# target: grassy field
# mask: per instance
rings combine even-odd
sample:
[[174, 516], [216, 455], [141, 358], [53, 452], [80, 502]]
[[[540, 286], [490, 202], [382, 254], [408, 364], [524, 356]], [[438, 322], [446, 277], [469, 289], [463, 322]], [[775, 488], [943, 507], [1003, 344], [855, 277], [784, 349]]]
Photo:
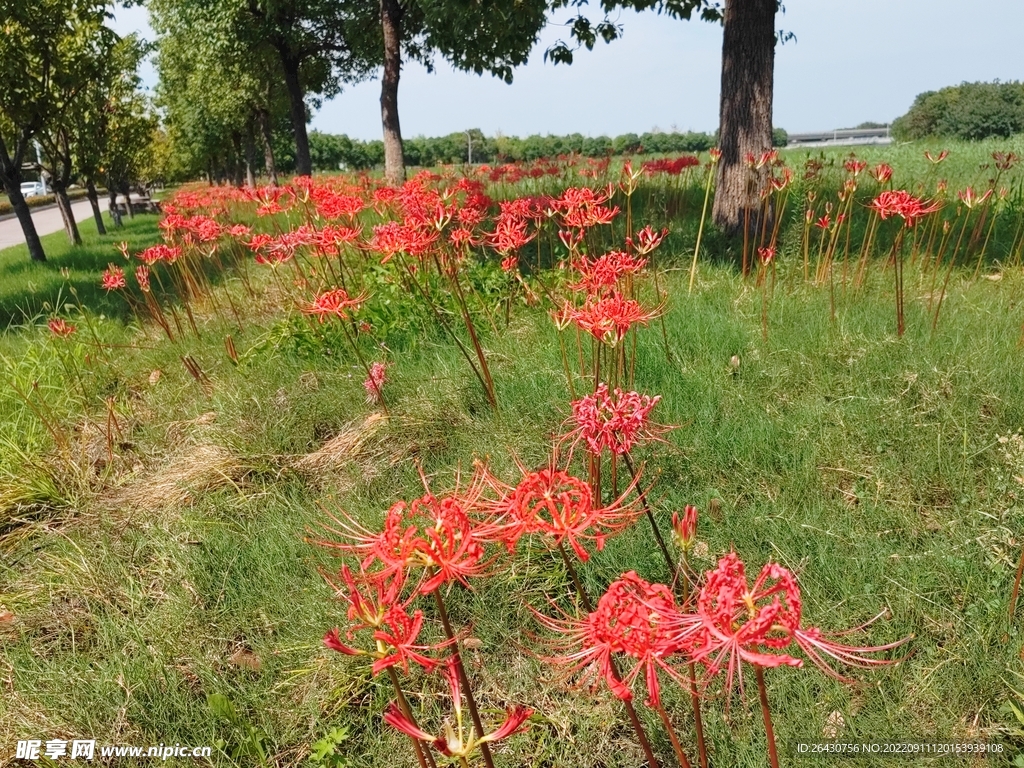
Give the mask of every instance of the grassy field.
[[[0, 404], [0, 764], [23, 738], [95, 738], [102, 743], [216, 745], [213, 765], [414, 766], [408, 742], [380, 722], [391, 689], [361, 662], [323, 649], [321, 636], [346, 619], [320, 574], [339, 562], [304, 538], [318, 535], [327, 510], [343, 509], [372, 525], [394, 501], [422, 494], [416, 461], [439, 490], [482, 457], [504, 478], [543, 461], [570, 408], [556, 331], [545, 310], [516, 306], [508, 328], [485, 336], [501, 406], [495, 413], [451, 343], [432, 327], [388, 336], [390, 419], [364, 401], [363, 372], [339, 336], [283, 312], [269, 280], [251, 297], [234, 274], [215, 288], [219, 304], [196, 305], [201, 335], [166, 341], [94, 287], [127, 235], [134, 251], [158, 239], [155, 221], [139, 218], [127, 229], [72, 252], [51, 248], [51, 263], [24, 269], [22, 253], [0, 253], [3, 311], [18, 324], [0, 338], [0, 358], [7, 381]], [[725, 265], [702, 265], [697, 289], [688, 295], [686, 267], [670, 266], [663, 279], [669, 298], [664, 320], [671, 360], [666, 356], [658, 322], [638, 335], [637, 390], [663, 396], [654, 415], [677, 428], [641, 455], [659, 518], [692, 502], [703, 510], [693, 564], [702, 572], [732, 548], [756, 571], [770, 558], [798, 574], [809, 621], [828, 630], [850, 628], [886, 611], [857, 641], [876, 646], [913, 634], [907, 659], [843, 685], [810, 668], [771, 670], [767, 676], [779, 744], [796, 740], [1001, 741], [1007, 750], [986, 765], [1021, 765], [1024, 756], [1024, 638], [1007, 611], [1024, 517], [1024, 382], [1021, 372], [1024, 272], [998, 266], [974, 282], [969, 269], [955, 273], [937, 333], [929, 330], [927, 276], [907, 264], [907, 335], [896, 338], [890, 271], [879, 266], [860, 290], [840, 290], [832, 322], [828, 290], [803, 284], [796, 259], [781, 261], [763, 340], [761, 290]], [[536, 708], [531, 728], [496, 751], [499, 766], [633, 768], [644, 761], [618, 704], [603, 687], [572, 686], [530, 655], [539, 628], [522, 606], [571, 596], [571, 580], [550, 551], [524, 548], [495, 575], [449, 593], [452, 617], [475, 641], [466, 658], [482, 707], [495, 715], [512, 701]], [[765, 740], [751, 675], [744, 700], [710, 700], [704, 714], [714, 766], [764, 766]], [[643, 520], [582, 566], [583, 581], [597, 594], [627, 569], [660, 581], [668, 575]], [[51, 337], [35, 315], [65, 297], [64, 266], [85, 310], [64, 309], [81, 330], [69, 341]], [[693, 739], [685, 695], [669, 689], [665, 701], [688, 745]], [[655, 715], [638, 705], [665, 766], [675, 762]], [[418, 706], [439, 707], [428, 681], [414, 676], [409, 687]], [[889, 761], [787, 758], [792, 765], [889, 765]], [[914, 765], [981, 765], [983, 760], [940, 757]], [[244, 309], [240, 323], [223, 311], [229, 296]], [[668, 265], [685, 265], [689, 254], [677, 243]], [[203, 376], [189, 374], [182, 356], [195, 362]]]

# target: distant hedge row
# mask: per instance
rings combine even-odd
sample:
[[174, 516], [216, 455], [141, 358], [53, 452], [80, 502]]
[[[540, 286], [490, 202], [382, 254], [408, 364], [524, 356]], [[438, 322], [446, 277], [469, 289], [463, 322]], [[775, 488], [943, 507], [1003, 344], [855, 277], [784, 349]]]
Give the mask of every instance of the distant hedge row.
[[899, 141], [936, 137], [967, 140], [978, 140], [988, 138], [1005, 138], [1024, 131], [1024, 83], [1015, 81], [1003, 83], [998, 81], [991, 83], [968, 83], [919, 94], [907, 114], [897, 119], [892, 126], [892, 133]]
[[[427, 167], [439, 164], [465, 163], [469, 160], [470, 144], [473, 163], [490, 163], [529, 161], [573, 153], [589, 157], [603, 157], [609, 155], [627, 155], [690, 153], [705, 151], [717, 145], [716, 134], [693, 132], [650, 132], [642, 134], [624, 134], [613, 138], [605, 136], [591, 137], [575, 134], [564, 136], [545, 136], [535, 135], [524, 138], [499, 136], [487, 137], [480, 130], [475, 129], [440, 137], [416, 137], [403, 141], [406, 164]], [[383, 143], [379, 141], [364, 142], [341, 135], [333, 135], [315, 131], [310, 133], [309, 140], [314, 170], [335, 170], [342, 166], [357, 169], [371, 168], [383, 163]], [[787, 139], [786, 131], [777, 128], [772, 138], [776, 146], [785, 146]]]

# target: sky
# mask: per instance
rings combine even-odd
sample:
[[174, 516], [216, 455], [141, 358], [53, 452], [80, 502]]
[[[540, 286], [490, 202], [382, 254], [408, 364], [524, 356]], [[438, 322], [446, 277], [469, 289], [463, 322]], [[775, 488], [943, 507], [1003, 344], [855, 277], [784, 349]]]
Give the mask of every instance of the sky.
[[[649, 13], [623, 12], [616, 17], [624, 36], [610, 44], [599, 42], [593, 51], [579, 51], [572, 66], [547, 64], [542, 55], [551, 43], [568, 37], [563, 24], [569, 15], [564, 9], [550, 20], [529, 62], [515, 71], [511, 86], [495, 78], [457, 72], [440, 60], [432, 74], [414, 62], [404, 65], [398, 95], [403, 136], [441, 136], [470, 128], [513, 136], [580, 133], [591, 136], [642, 133], [651, 129], [712, 132], [717, 128], [722, 27], [697, 20], [681, 21]], [[777, 17], [777, 27], [797, 37], [776, 49], [774, 125], [795, 133], [851, 127], [865, 121], [888, 122], [906, 112], [917, 94], [966, 81], [1024, 80], [1024, 58], [1019, 53], [1024, 22], [1024, 0], [835, 0], [785, 0], [785, 12]], [[312, 129], [366, 140], [380, 138], [379, 79], [348, 87], [313, 115]], [[148, 40], [155, 39], [144, 8], [116, 9], [114, 27], [120, 34], [137, 31]], [[148, 86], [155, 86], [156, 76], [150, 65], [142, 74]]]

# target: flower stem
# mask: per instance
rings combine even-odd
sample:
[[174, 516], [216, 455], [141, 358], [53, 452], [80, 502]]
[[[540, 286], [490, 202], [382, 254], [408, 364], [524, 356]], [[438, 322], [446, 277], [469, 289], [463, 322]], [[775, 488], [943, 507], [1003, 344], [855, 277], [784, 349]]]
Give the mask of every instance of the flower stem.
[[589, 613], [593, 612], [593, 605], [579, 578], [578, 574], [569, 557], [563, 545], [560, 541], [558, 547], [560, 553], [564, 564], [572, 579], [578, 595], [585, 610]]
[[[662, 536], [655, 519], [646, 499], [646, 494], [639, 489], [639, 484], [637, 488], [643, 508], [652, 528], [655, 538], [662, 553], [671, 576], [675, 579], [678, 578], [678, 570], [669, 552], [666, 544]], [[623, 456], [631, 477], [636, 484], [637, 476], [631, 459], [628, 453], [624, 453]]]
[[673, 727], [663, 706], [659, 701], [653, 708], [656, 710], [668, 734], [681, 768], [691, 768], [691, 765], [680, 743]]
[[713, 163], [709, 169], [705, 192], [701, 218], [698, 230], [694, 254], [689, 277], [689, 282], [688, 293], [692, 293], [693, 288], [696, 276], [698, 256], [705, 222], [711, 187], [715, 167]]
[[769, 754], [771, 768], [779, 768], [779, 764], [774, 732], [769, 706], [763, 670], [760, 665], [754, 665], [756, 678], [758, 684], [760, 701], [766, 732]]
[[1009, 613], [1011, 621], [1015, 612], [1018, 595], [1024, 569], [1024, 547], [1022, 547], [1021, 554], [1019, 561], [1014, 584], [1011, 595], [1009, 607]]
[[[402, 690], [396, 673], [393, 667], [388, 667], [387, 671], [396, 694], [400, 709], [405, 717], [415, 725], [416, 722], [411, 710]], [[426, 749], [426, 756], [425, 758], [423, 746], [417, 738], [410, 737], [415, 749], [418, 762], [421, 768], [427, 768], [428, 757], [431, 768], [436, 768], [432, 755], [430, 755], [429, 748]]]
[[[463, 687], [465, 691], [466, 699], [477, 734], [481, 735], [485, 733], [477, 706], [461, 656], [457, 639], [453, 633], [450, 621], [439, 586], [433, 590], [435, 602], [446, 636], [452, 645], [452, 656]], [[487, 768], [494, 768], [493, 759], [487, 742], [482, 742], [480, 746], [482, 755]]]

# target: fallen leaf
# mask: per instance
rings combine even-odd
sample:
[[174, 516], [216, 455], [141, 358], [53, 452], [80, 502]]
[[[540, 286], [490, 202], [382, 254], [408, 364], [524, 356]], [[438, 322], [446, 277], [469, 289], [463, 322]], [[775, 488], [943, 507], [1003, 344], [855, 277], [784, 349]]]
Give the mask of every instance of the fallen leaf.
[[240, 648], [229, 657], [228, 661], [235, 666], [257, 671], [261, 670], [262, 664], [261, 660], [257, 655], [246, 649]]
[[162, 373], [160, 369], [154, 369], [149, 376], [148, 380], [150, 385], [154, 385], [161, 379]]

